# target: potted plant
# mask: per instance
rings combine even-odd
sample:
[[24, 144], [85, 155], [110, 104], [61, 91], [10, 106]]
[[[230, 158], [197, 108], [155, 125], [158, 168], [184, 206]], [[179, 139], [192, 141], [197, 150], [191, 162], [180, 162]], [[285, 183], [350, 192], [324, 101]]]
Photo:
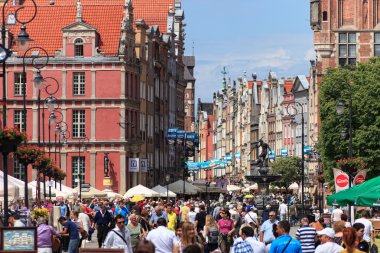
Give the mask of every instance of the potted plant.
[[18, 158], [19, 162], [25, 165], [32, 164], [33, 164], [41, 157], [45, 155], [44, 149], [40, 147], [33, 145], [21, 145], [23, 146], [19, 146], [16, 153], [16, 157]]
[[366, 167], [366, 163], [360, 158], [345, 158], [337, 161], [337, 167], [341, 169], [343, 171], [351, 175], [353, 175], [357, 173], [358, 171], [363, 169]]
[[1, 152], [7, 154], [11, 152], [15, 152], [17, 150], [17, 146], [22, 142], [27, 140], [27, 136], [24, 132], [20, 132], [17, 128], [11, 128], [5, 127], [2, 129], [0, 129], [0, 148]]

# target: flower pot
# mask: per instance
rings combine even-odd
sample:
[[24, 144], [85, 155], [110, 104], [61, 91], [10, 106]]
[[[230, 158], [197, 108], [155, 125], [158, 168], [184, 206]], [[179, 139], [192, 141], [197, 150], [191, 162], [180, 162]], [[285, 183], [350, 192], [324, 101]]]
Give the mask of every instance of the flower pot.
[[12, 152], [16, 152], [17, 150], [18, 145], [20, 145], [21, 141], [22, 140], [16, 140], [18, 139], [13, 140], [5, 139], [1, 139], [0, 142], [0, 152], [6, 154], [8, 154]]

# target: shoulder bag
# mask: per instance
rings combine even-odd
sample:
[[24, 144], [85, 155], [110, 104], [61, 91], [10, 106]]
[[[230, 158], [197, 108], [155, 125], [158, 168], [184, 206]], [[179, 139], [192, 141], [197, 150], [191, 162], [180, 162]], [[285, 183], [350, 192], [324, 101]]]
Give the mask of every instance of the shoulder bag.
[[286, 250], [292, 239], [291, 237], [282, 251], [281, 253], [284, 253]]
[[123, 240], [123, 241], [128, 247], [128, 244], [124, 237], [114, 230], [110, 230], [113, 232], [119, 237]]

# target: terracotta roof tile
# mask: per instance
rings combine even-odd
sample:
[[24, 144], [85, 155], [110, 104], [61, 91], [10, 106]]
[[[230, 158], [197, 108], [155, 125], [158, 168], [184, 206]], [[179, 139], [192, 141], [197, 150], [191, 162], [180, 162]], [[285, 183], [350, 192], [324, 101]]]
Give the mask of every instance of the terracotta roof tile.
[[[34, 40], [30, 45], [31, 47], [35, 46], [39, 46], [44, 48], [48, 51], [49, 55], [54, 55], [55, 51], [62, 49], [62, 28], [67, 26], [76, 22], [76, 0], [56, 0], [55, 5], [50, 6], [46, 0], [37, 0], [38, 10], [36, 18], [30, 23], [26, 25], [30, 38]], [[84, 22], [96, 28], [100, 38], [100, 50], [107, 55], [117, 55], [121, 28], [121, 24], [124, 13], [124, 0], [82, 0], [83, 12], [82, 14]], [[18, 13], [19, 19], [23, 20], [32, 14], [32, 8], [28, 7]], [[17, 39], [20, 26], [7, 26]], [[8, 11], [14, 11], [14, 8], [8, 8]], [[26, 0], [25, 4], [31, 2]], [[12, 48], [17, 51], [17, 47]]]
[[158, 25], [160, 30], [164, 34], [166, 34], [167, 21], [170, 5], [174, 11], [174, 0], [133, 0], [134, 12], [134, 20], [143, 19], [148, 26]]

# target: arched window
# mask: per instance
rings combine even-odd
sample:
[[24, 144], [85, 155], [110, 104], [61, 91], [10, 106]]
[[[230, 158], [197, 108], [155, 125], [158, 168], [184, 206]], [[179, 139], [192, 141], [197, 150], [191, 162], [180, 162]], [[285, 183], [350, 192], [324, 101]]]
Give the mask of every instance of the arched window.
[[75, 52], [74, 52], [76, 57], [81, 56], [83, 56], [83, 40], [81, 38], [77, 38], [74, 42], [74, 48]]

